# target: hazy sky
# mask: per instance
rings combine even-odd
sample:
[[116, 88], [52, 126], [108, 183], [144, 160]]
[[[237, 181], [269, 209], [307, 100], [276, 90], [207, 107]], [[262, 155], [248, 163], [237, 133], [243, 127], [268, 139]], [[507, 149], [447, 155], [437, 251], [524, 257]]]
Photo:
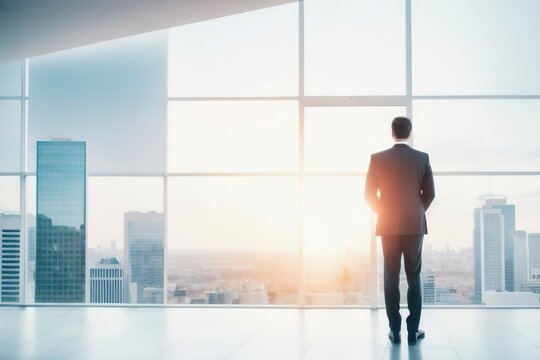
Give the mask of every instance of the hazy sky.
[[406, 90], [405, 81], [405, 36], [403, 31], [405, 27], [405, 0], [372, 0], [364, 1], [344, 0], [332, 1], [331, 5], [327, 0], [305, 0], [305, 87], [306, 95], [404, 95]]
[[502, 0], [415, 0], [412, 7], [413, 43], [413, 90], [417, 95], [432, 94], [494, 95], [505, 94], [540, 94], [540, 72], [534, 70], [540, 60], [540, 42], [532, 40], [540, 37], [540, 24], [537, 17], [540, 12], [540, 2], [536, 0], [518, 0], [514, 1]]
[[[67, 137], [88, 142], [88, 172], [156, 175], [163, 172], [250, 171], [295, 172], [298, 168], [298, 101], [167, 102], [167, 96], [296, 96], [298, 92], [298, 4], [290, 4], [74, 49], [30, 59], [28, 131], [28, 170], [35, 168], [35, 140], [53, 137]], [[540, 94], [540, 43], [531, 40], [540, 37], [539, 1], [463, 0], [413, 1], [413, 87], [415, 94]], [[401, 95], [405, 90], [404, 0], [338, 1], [308, 0], [306, 6], [305, 90], [307, 95]], [[178, 177], [169, 181], [169, 248], [270, 248], [297, 251], [298, 227], [298, 181], [297, 177], [239, 178]], [[414, 146], [430, 153], [434, 171], [500, 170], [540, 170], [540, 143], [536, 138], [540, 130], [540, 100], [420, 100], [413, 102]], [[400, 107], [326, 108], [318, 107], [305, 110], [305, 163], [307, 171], [365, 171], [371, 153], [391, 145], [390, 120], [406, 111]], [[490, 192], [505, 195], [516, 207], [518, 229], [540, 232], [540, 176], [470, 177], [436, 177], [437, 197], [428, 214], [429, 234], [426, 240], [436, 248], [471, 246], [473, 217], [478, 195]], [[363, 200], [363, 176], [343, 178], [309, 177], [305, 179], [305, 249], [316, 254], [369, 249], [369, 211]], [[91, 177], [88, 181], [88, 246], [108, 246], [115, 239], [122, 248], [124, 211], [164, 211], [162, 177]], [[0, 100], [0, 171], [18, 171], [20, 163], [20, 104], [13, 100]], [[18, 210], [19, 178], [0, 177], [0, 209]], [[0, 96], [17, 96], [18, 66], [0, 63]], [[29, 212], [35, 207], [35, 180], [28, 179]]]
[[298, 94], [298, 4], [295, 3], [188, 25], [171, 29], [169, 35], [169, 56], [168, 81], [169, 96], [294, 96]]
[[[21, 130], [20, 101], [14, 100], [0, 100], [0, 171], [19, 171], [21, 164], [20, 150], [21, 144]], [[0, 76], [0, 83], [2, 82], [2, 78]], [[0, 63], [0, 68], [3, 66]]]
[[35, 172], [35, 141], [55, 137], [87, 141], [88, 163], [88, 172], [163, 172], [165, 168], [165, 140], [167, 105], [166, 101], [167, 61], [167, 31], [159, 31], [132, 37], [120, 39], [37, 57], [30, 59], [28, 142], [28, 169]]

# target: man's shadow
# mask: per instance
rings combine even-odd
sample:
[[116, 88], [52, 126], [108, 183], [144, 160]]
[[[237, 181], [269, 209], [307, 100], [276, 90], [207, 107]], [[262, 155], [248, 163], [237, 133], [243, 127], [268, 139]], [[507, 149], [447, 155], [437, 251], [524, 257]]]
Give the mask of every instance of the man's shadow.
[[[419, 341], [415, 346], [407, 346], [406, 344], [398, 345], [399, 344], [392, 345], [388, 348], [389, 354], [389, 360], [400, 360], [404, 359], [413, 360], [422, 360], [422, 348]], [[408, 350], [408, 352], [405, 351]]]

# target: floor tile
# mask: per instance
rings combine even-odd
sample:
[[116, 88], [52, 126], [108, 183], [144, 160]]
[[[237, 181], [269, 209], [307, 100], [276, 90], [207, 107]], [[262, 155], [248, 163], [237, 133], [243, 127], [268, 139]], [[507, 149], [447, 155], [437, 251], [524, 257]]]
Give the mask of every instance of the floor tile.
[[539, 330], [540, 318], [536, 324], [521, 324], [515, 325], [515, 327], [521, 334], [532, 342], [538, 347], [540, 347], [540, 332]]
[[467, 348], [457, 347], [456, 350], [460, 359], [463, 360], [506, 360], [510, 359], [523, 360], [536, 360], [540, 359], [540, 348], [513, 348], [483, 347], [477, 348], [465, 347]]
[[356, 360], [360, 359], [367, 360], [383, 360], [387, 349], [386, 347], [360, 347], [338, 346], [313, 346], [308, 351], [303, 359], [304, 360]]
[[390, 345], [385, 356], [385, 360], [398, 360], [402, 359], [415, 360], [429, 360], [433, 359], [440, 360], [460, 360], [453, 347], [424, 347], [420, 340], [415, 346], [410, 346], [405, 342], [399, 345]]
[[240, 346], [244, 344], [256, 335], [260, 328], [256, 326], [242, 327], [235, 327], [233, 323], [228, 326], [222, 326], [218, 327], [204, 328], [197, 332], [180, 343], [180, 345], [199, 346]]
[[166, 352], [157, 358], [160, 360], [175, 360], [179, 359], [202, 360], [225, 360], [238, 348], [230, 346], [176, 346]]
[[388, 345], [387, 330], [376, 324], [372, 326], [368, 325], [330, 325], [323, 329], [319, 335], [313, 343], [314, 346], [361, 346], [366, 347], [370, 346], [381, 347]]
[[254, 359], [261, 360], [301, 360], [307, 349], [300, 346], [275, 346], [271, 347], [265, 346], [242, 346], [230, 356], [229, 360], [250, 360]]

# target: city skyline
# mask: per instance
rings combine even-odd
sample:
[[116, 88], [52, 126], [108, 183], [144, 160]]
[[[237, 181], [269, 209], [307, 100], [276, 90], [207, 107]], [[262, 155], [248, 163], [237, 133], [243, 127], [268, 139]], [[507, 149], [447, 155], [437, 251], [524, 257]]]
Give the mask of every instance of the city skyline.
[[[92, 302], [163, 302], [167, 295], [167, 301], [174, 303], [210, 304], [215, 303], [240, 304], [255, 301], [261, 304], [286, 304], [297, 302], [297, 284], [270, 280], [270, 272], [264, 272], [264, 276], [258, 275], [260, 265], [255, 261], [250, 264], [237, 255], [244, 252], [264, 263], [265, 253], [290, 259], [288, 265], [283, 264], [285, 271], [281, 276], [295, 278], [297, 249], [294, 240], [290, 248], [220, 248], [216, 246], [221, 235], [208, 240], [214, 245], [209, 248], [201, 247], [178, 249], [168, 247], [166, 260], [162, 249], [161, 282], [155, 286], [144, 285], [140, 289], [130, 277], [131, 270], [127, 267], [126, 249], [121, 242], [113, 240], [109, 242], [111, 248], [90, 242], [87, 247], [89, 262], [86, 269], [90, 284], [98, 266], [106, 257], [117, 257], [121, 263], [113, 266], [128, 272], [114, 278], [100, 278], [101, 286], [108, 289], [118, 289], [117, 284], [122, 283], [122, 299], [105, 293], [92, 297], [92, 285], [88, 290]], [[306, 305], [369, 305], [368, 285], [369, 267], [363, 268], [362, 263], [369, 264], [369, 249], [361, 245], [362, 239], [358, 237], [346, 239], [363, 227], [346, 225], [341, 231], [346, 237], [343, 243], [324, 243], [322, 250], [335, 245], [334, 252], [310, 252], [309, 247], [305, 248], [306, 286]], [[457, 248], [430, 242], [427, 238], [424, 265], [424, 285], [429, 287], [427, 302], [438, 304], [465, 304], [478, 302], [474, 289], [474, 278], [479, 272], [472, 270], [475, 237], [469, 237], [470, 246]], [[527, 239], [527, 249], [536, 239], [537, 233], [519, 228], [521, 207], [506, 201], [509, 197], [490, 193], [469, 199], [468, 203], [490, 202], [491, 211], [498, 215], [500, 226], [499, 230], [500, 253], [502, 264], [499, 269], [504, 272], [498, 286], [490, 288], [496, 291], [533, 289], [531, 264], [536, 261], [532, 256], [526, 270], [515, 265], [518, 254], [529, 256], [527, 250], [517, 245], [517, 239]], [[333, 208], [337, 201], [349, 214], [357, 218], [367, 217], [365, 212], [356, 210], [364, 205], [349, 196], [352, 188], [359, 180], [354, 178], [341, 183], [342, 198], [337, 198], [330, 193], [328, 198], [320, 197], [316, 205]], [[153, 214], [163, 217], [163, 213], [153, 211], [140, 211], [145, 205], [136, 200], [119, 207], [113, 204], [113, 208], [125, 218], [131, 214]], [[174, 257], [185, 258], [185, 254], [198, 254], [197, 257], [204, 263], [206, 258], [213, 257], [216, 269], [206, 268], [192, 262], [191, 268], [175, 263]], [[305, 215], [319, 221], [330, 221], [335, 228], [342, 221], [336, 212], [336, 219], [328, 218], [328, 211], [319, 211]], [[332, 189], [338, 182], [308, 182], [307, 192]], [[112, 189], [121, 189], [122, 178], [101, 182], [103, 194]], [[203, 210], [212, 203], [196, 202], [202, 198], [195, 196], [191, 203], [185, 203], [185, 211], [193, 209]], [[129, 191], [115, 198], [121, 203], [133, 195]], [[318, 269], [335, 269], [329, 272], [313, 271], [312, 262], [316, 259]], [[329, 232], [319, 231], [320, 242], [333, 235]], [[152, 184], [162, 190], [160, 182], [147, 182], [144, 178], [140, 185]], [[240, 202], [233, 205], [249, 209], [251, 202]], [[188, 274], [208, 274], [196, 281]], [[128, 238], [126, 223], [121, 234], [126, 242]], [[89, 201], [96, 206], [98, 211], [103, 209], [105, 204]], [[508, 241], [512, 241], [512, 256], [508, 256]], [[224, 196], [222, 207], [228, 209], [229, 200]], [[120, 221], [117, 216], [107, 220], [103, 224]], [[168, 278], [165, 285], [162, 276], [167, 266]], [[227, 273], [241, 276], [236, 279], [229, 276], [218, 280]], [[510, 289], [507, 275], [510, 271], [512, 276]], [[521, 283], [517, 282], [516, 274], [520, 274]], [[221, 191], [215, 183], [213, 191]], [[33, 230], [29, 222], [29, 236]], [[347, 252], [353, 257], [347, 260]], [[103, 233], [111, 229], [104, 227]], [[520, 250], [514, 253], [515, 246]], [[491, 275], [498, 273], [490, 270]]]
[[[441, 251], [433, 248], [432, 244], [428, 244], [425, 251], [425, 267], [423, 273], [429, 277], [432, 290], [432, 297], [429, 303], [440, 304], [460, 304], [475, 303], [473, 288], [474, 283], [473, 246], [456, 251], [446, 247], [441, 258], [433, 263], [433, 256]], [[177, 270], [173, 270], [175, 266], [169, 258], [168, 263], [169, 283], [168, 287], [169, 301], [175, 303], [181, 303], [187, 301], [193, 303], [204, 303], [208, 304], [215, 303], [242, 303], [236, 289], [231, 289], [230, 283], [226, 282], [217, 282], [213, 280], [207, 283], [204, 281], [195, 282], [200, 290], [194, 293], [189, 284], [178, 281], [184, 275]], [[488, 194], [477, 197], [476, 201], [496, 201], [491, 203], [499, 217], [501, 224], [499, 231], [501, 231], [500, 238], [502, 248], [501, 251], [501, 272], [509, 262], [505, 258], [505, 251], [508, 247], [507, 241], [507, 237], [510, 233], [513, 239], [514, 234], [523, 236], [523, 232], [515, 231], [515, 208], [513, 204], [506, 204], [506, 197], [497, 196], [492, 194]], [[325, 292], [318, 295], [311, 293], [308, 275], [306, 294], [308, 304], [316, 304], [320, 301], [324, 304], [329, 304], [328, 302], [336, 304], [346, 304], [348, 300], [345, 294], [340, 294], [340, 290], [334, 290], [334, 294], [328, 292], [332, 287], [337, 285], [337, 289], [341, 288], [340, 284], [333, 285], [326, 283], [326, 288]], [[231, 256], [236, 251], [241, 254], [242, 250], [226, 249], [209, 249], [205, 251], [204, 249], [186, 249], [182, 250], [178, 249], [169, 249], [169, 257], [176, 251], [178, 257], [182, 253], [188, 253], [197, 254], [197, 252], [202, 256], [201, 260], [213, 253], [219, 258], [220, 253], [225, 257]], [[444, 261], [449, 259], [448, 256], [453, 254], [464, 263], [456, 263], [450, 267], [445, 267], [439, 268]], [[216, 271], [221, 267], [226, 271], [232, 271], [236, 265], [241, 267], [239, 269], [246, 265], [239, 264], [226, 266], [227, 260], [220, 266], [218, 260]], [[512, 288], [507, 288], [508, 284], [502, 279], [501, 286], [501, 290], [513, 292], [516, 281], [513, 275], [512, 282]], [[266, 250], [244, 249], [244, 253], [251, 253], [252, 258], [256, 253], [263, 254]], [[512, 269], [512, 274], [520, 272], [514, 268], [514, 264], [518, 262], [516, 253], [512, 252], [512, 256], [517, 258], [510, 262]], [[369, 303], [369, 298], [360, 301], [358, 297], [353, 303], [362, 304], [365, 300], [365, 304]], [[344, 278], [350, 278], [347, 274], [342, 272], [338, 277], [341, 276], [342, 282]], [[280, 298], [270, 297], [270, 303], [275, 303]], [[191, 274], [194, 268], [188, 268], [184, 267], [184, 270]], [[503, 213], [510, 217], [505, 223]], [[343, 271], [349, 272], [349, 269], [344, 265]], [[511, 229], [505, 228], [505, 224], [510, 224]], [[261, 281], [265, 283], [264, 278], [260, 278], [256, 281]], [[356, 256], [362, 257], [361, 253], [356, 253]], [[505, 199], [500, 201], [497, 204], [496, 199]], [[288, 298], [294, 297], [294, 291]], [[357, 296], [362, 296], [362, 292], [359, 292]], [[461, 253], [466, 254], [465, 260]], [[520, 250], [519, 254], [523, 254], [523, 250]], [[174, 290], [170, 289], [174, 284]], [[518, 259], [523, 263], [523, 259]], [[434, 269], [429, 267], [434, 265]], [[176, 279], [172, 283], [171, 279]], [[514, 291], [519, 291], [522, 289], [517, 289]], [[514, 244], [511, 249], [514, 250]], [[177, 296], [173, 294], [182, 294]], [[195, 263], [193, 266], [198, 267]], [[528, 256], [526, 252], [524, 256]]]

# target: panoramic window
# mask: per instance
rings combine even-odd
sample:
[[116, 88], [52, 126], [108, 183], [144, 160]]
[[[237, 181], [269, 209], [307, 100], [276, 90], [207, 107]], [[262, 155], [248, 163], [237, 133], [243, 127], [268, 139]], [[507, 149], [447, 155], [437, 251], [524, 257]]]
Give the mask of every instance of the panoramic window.
[[[540, 221], [540, 143], [537, 139], [540, 111], [540, 45], [532, 40], [540, 34], [538, 1], [392, 0], [340, 1], [304, 0], [0, 64], [0, 214], [2, 267], [0, 291], [1, 302], [46, 302], [45, 294], [61, 291], [67, 302], [194, 305], [383, 306], [383, 262], [379, 239], [374, 237], [374, 216], [365, 203], [363, 190], [371, 154], [393, 146], [390, 125], [393, 117], [410, 115], [413, 125], [412, 147], [428, 152], [435, 176], [436, 198], [427, 214], [428, 234], [424, 240], [422, 279], [426, 305], [515, 304], [537, 298], [540, 275]], [[54, 276], [42, 278], [67, 264], [41, 261], [60, 258], [61, 253], [76, 256], [77, 283], [60, 290]], [[38, 157], [37, 141], [78, 148], [74, 153], [53, 150], [48, 158]], [[56, 216], [66, 222], [74, 215], [78, 223], [54, 223]], [[58, 234], [76, 241], [66, 243], [54, 237]], [[405, 295], [406, 279], [402, 273], [401, 290]]]

